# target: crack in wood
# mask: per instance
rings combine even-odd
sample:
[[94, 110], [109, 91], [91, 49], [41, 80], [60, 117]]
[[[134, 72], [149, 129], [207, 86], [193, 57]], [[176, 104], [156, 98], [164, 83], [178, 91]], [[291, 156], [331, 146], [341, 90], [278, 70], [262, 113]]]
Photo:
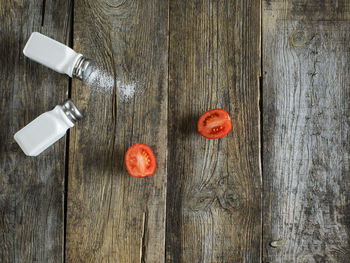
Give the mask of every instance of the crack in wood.
[[143, 213], [142, 230], [142, 234], [140, 248], [140, 263], [146, 263], [145, 259], [146, 257], [146, 235], [148, 219], [148, 215], [147, 211]]
[[[64, 43], [70, 47], [73, 48], [73, 27], [74, 21], [73, 23], [74, 15], [74, 0], [70, 0], [68, 6], [64, 22], [64, 38], [63, 43]], [[71, 83], [70, 82], [70, 87], [71, 85]], [[71, 82], [71, 79], [69, 81]]]
[[41, 26], [43, 27], [44, 26], [45, 12], [46, 4], [46, 0], [43, 0], [42, 9], [42, 13]]

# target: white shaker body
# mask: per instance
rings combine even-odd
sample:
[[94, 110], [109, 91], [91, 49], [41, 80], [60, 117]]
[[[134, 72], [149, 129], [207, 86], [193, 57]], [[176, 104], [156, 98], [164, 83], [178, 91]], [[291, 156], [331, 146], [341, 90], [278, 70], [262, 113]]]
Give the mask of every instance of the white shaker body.
[[70, 128], [74, 126], [74, 122], [70, 121], [63, 111], [62, 106], [58, 105], [52, 110], [44, 113], [35, 119], [15, 134], [14, 138], [21, 148], [26, 155], [31, 156], [37, 156], [46, 149], [65, 135], [66, 131]]
[[72, 77], [75, 66], [82, 57], [82, 54], [79, 54], [69, 47], [63, 44], [44, 35], [37, 32], [33, 32], [30, 37], [26, 44], [23, 51], [24, 55], [33, 60], [55, 71], [60, 73], [64, 73]]

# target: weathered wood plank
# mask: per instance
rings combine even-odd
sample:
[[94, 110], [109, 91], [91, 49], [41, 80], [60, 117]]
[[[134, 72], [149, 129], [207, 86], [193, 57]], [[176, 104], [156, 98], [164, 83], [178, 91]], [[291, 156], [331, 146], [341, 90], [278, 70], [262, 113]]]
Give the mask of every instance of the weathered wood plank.
[[349, 262], [350, 254], [350, 191], [349, 164], [350, 150], [349, 135], [350, 63], [350, 1], [327, 1], [305, 0], [283, 1], [263, 1], [263, 132], [264, 136], [263, 147], [264, 200], [263, 229], [264, 262]]
[[26, 1], [22, 0], [14, 1], [2, 0], [0, 4], [0, 17], [2, 18], [0, 26], [0, 65], [0, 119], [1, 123], [0, 136], [0, 262], [63, 262], [63, 207], [65, 164], [65, 139], [61, 140], [39, 156], [34, 158], [26, 157], [13, 139], [13, 134], [40, 114], [51, 109], [56, 105], [64, 101], [68, 88], [68, 82], [67, 78], [25, 58], [22, 51], [27, 40], [33, 31], [38, 31], [62, 42], [66, 41], [69, 31], [68, 20], [70, 12], [68, 1]]
[[[166, 262], [260, 262], [261, 214], [261, 176], [259, 161], [259, 84], [260, 62], [260, 1], [207, 1], [192, 0], [190, 1], [170, 1], [169, 108], [169, 128], [168, 132], [169, 150], [168, 164]], [[217, 107], [226, 109], [231, 115], [233, 123], [233, 132], [221, 140], [208, 140], [201, 137], [196, 130], [196, 122], [203, 111]]]
[[[127, 1], [77, 0], [75, 4], [74, 27], [74, 48], [92, 58], [110, 74], [114, 77], [114, 87], [111, 89], [98, 86], [82, 85], [77, 80], [72, 83], [72, 98], [85, 113], [85, 117], [77, 128], [71, 132], [70, 136], [66, 256], [67, 262], [163, 262], [165, 251], [165, 225], [167, 130], [167, 99], [168, 3], [162, 0], [138, 1]], [[157, 170], [155, 175], [145, 179], [137, 179], [130, 176], [125, 169], [124, 156], [127, 148], [136, 142], [148, 144], [153, 150], [157, 159]], [[129, 96], [133, 88], [135, 92], [133, 96]]]

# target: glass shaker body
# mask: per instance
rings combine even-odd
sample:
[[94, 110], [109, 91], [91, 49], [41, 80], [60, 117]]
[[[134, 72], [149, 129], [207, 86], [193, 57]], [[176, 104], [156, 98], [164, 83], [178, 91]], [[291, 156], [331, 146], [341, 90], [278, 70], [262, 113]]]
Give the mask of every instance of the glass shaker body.
[[15, 141], [17, 142], [25, 154], [29, 156], [36, 156], [38, 155], [65, 135], [66, 131], [73, 126], [76, 121], [82, 118], [81, 114], [72, 101], [68, 100], [62, 105], [58, 105], [52, 110], [44, 113], [39, 116], [16, 133], [14, 136]]
[[64, 73], [71, 77], [75, 77], [82, 80], [84, 70], [91, 64], [91, 60], [87, 59], [81, 54], [74, 51], [74, 50], [67, 46], [38, 32], [33, 32], [30, 37], [25, 46], [23, 50], [24, 55], [32, 60], [41, 64], [55, 71], [60, 73]]

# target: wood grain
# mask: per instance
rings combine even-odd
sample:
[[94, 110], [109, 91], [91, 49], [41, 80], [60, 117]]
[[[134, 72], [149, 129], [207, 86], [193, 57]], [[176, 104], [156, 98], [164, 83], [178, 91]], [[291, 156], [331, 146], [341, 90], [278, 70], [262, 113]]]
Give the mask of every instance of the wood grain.
[[22, 51], [26, 42], [33, 31], [38, 31], [62, 42], [67, 42], [69, 33], [69, 1], [55, 1], [47, 0], [45, 6], [43, 1], [11, 1], [1, 0], [0, 5], [0, 16], [2, 20], [0, 27], [0, 64], [0, 107], [1, 111], [0, 118], [1, 125], [0, 134], [0, 262], [63, 262], [63, 209], [65, 162], [65, 142], [64, 138], [36, 158], [27, 157], [16, 144], [13, 138], [14, 133], [45, 111], [51, 110], [54, 106], [64, 101], [68, 90], [68, 78], [52, 71], [24, 57]]
[[263, 1], [263, 139], [263, 173], [264, 177], [263, 228], [264, 262], [349, 262], [350, 252], [349, 248], [350, 236], [350, 193], [349, 162], [350, 152], [349, 135], [350, 121], [349, 117], [350, 81], [349, 69], [350, 55], [349, 43], [350, 39], [350, 5], [348, 1], [325, 1], [307, 0], [281, 1]]
[[[206, 1], [192, 0], [190, 1], [170, 1], [169, 98], [168, 136], [169, 147], [167, 193], [166, 262], [260, 262], [261, 216], [261, 174], [259, 162], [260, 149], [259, 122], [260, 29], [260, 1]], [[212, 108], [224, 108], [230, 113], [233, 123], [233, 131], [222, 140], [208, 140], [200, 136], [196, 130], [197, 120], [202, 113]]]
[[[168, 7], [167, 1], [158, 0], [142, 1], [125, 0], [125, 1], [79, 0], [75, 2], [74, 23], [74, 48], [96, 61], [97, 65], [114, 77], [114, 85], [112, 89], [97, 87], [93, 85], [83, 85], [77, 81], [73, 81], [72, 98], [85, 113], [85, 118], [70, 135], [66, 255], [67, 262], [163, 262], [165, 252], [165, 216], [167, 137], [167, 97]], [[136, 142], [148, 144], [155, 153], [157, 160], [157, 170], [155, 175], [144, 179], [133, 178], [126, 171], [124, 163], [124, 155], [127, 149]], [[125, 91], [135, 89], [135, 94], [129, 97], [125, 95]]]

